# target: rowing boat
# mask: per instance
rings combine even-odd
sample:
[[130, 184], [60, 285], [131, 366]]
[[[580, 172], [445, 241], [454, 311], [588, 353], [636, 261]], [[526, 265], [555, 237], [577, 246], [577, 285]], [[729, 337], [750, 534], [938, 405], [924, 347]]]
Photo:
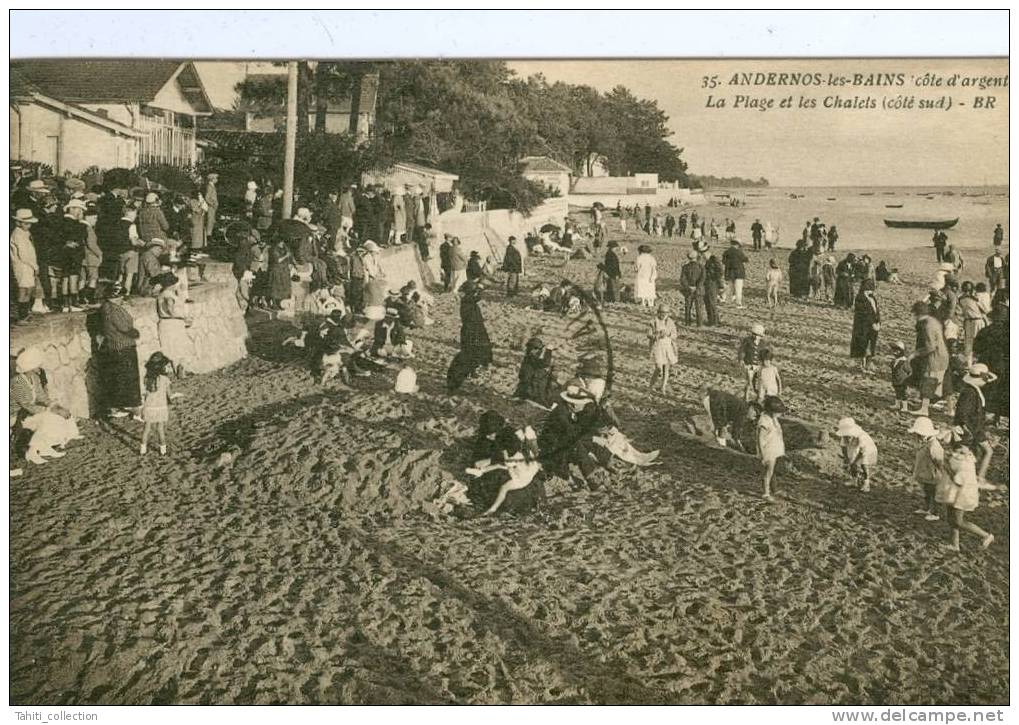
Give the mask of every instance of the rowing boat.
[[959, 218], [943, 220], [935, 220], [931, 219], [925, 220], [902, 220], [884, 219], [884, 224], [891, 228], [918, 229], [926, 229], [935, 230], [948, 229], [953, 227], [958, 223]]

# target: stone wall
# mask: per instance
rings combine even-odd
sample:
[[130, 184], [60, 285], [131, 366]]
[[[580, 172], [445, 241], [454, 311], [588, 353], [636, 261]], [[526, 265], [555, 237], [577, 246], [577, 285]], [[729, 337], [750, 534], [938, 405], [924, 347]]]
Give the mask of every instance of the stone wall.
[[[38, 317], [29, 323], [11, 328], [10, 351], [12, 356], [31, 346], [41, 350], [51, 398], [79, 417], [88, 417], [100, 412], [92, 354], [93, 344], [91, 333], [98, 329], [98, 311], [86, 313], [55, 313]], [[247, 326], [235, 295], [236, 284], [232, 282], [207, 282], [190, 286], [190, 296], [193, 302], [186, 307], [193, 324], [187, 330], [190, 344], [186, 357], [182, 362], [186, 370], [196, 373], [207, 373], [235, 362], [246, 356]], [[140, 369], [152, 353], [159, 349], [155, 300], [150, 298], [136, 298], [125, 303], [141, 335], [137, 343]]]

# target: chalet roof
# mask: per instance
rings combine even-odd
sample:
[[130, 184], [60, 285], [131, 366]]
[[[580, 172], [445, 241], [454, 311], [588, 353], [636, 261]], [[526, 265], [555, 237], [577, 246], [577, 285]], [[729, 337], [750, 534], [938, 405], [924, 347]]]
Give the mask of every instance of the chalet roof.
[[189, 61], [136, 59], [99, 60], [34, 59], [12, 61], [9, 67], [39, 91], [49, 97], [65, 101], [91, 103], [135, 102], [151, 103], [163, 87], [173, 80], [178, 80], [182, 93], [199, 114], [212, 112], [212, 105], [193, 63]]
[[572, 169], [568, 166], [557, 161], [546, 155], [540, 156], [528, 156], [521, 158], [520, 163], [526, 171], [549, 172], [561, 172], [572, 173]]
[[50, 107], [71, 116], [92, 124], [100, 126], [124, 136], [133, 137], [144, 137], [145, 133], [113, 120], [100, 113], [82, 107], [68, 101], [64, 101], [48, 96], [40, 91], [35, 85], [25, 79], [20, 72], [12, 69], [10, 75], [10, 98], [12, 102], [22, 102], [26, 101]]

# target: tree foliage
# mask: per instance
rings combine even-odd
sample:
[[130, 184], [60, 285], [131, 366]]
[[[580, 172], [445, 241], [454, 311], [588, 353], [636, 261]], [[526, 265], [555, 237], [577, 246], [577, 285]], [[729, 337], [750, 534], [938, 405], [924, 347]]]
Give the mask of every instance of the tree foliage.
[[[639, 99], [622, 85], [604, 94], [589, 86], [547, 81], [542, 75], [517, 78], [504, 62], [483, 60], [432, 60], [428, 61], [332, 61], [299, 67], [299, 100], [304, 107], [317, 109], [315, 129], [324, 129], [324, 109], [329, 102], [350, 96], [358, 78], [369, 72], [380, 75], [373, 136], [366, 148], [376, 165], [394, 160], [413, 161], [459, 174], [464, 193], [471, 198], [487, 200], [492, 208], [505, 205], [526, 209], [539, 202], [544, 194], [539, 185], [527, 183], [520, 175], [519, 160], [526, 155], [548, 155], [570, 166], [578, 176], [591, 175], [594, 160], [601, 160], [615, 176], [643, 172], [657, 173], [662, 180], [688, 183], [686, 163], [681, 159], [682, 150], [669, 142], [668, 118], [653, 100]], [[278, 81], [240, 84], [242, 103], [283, 107], [285, 100], [285, 78]], [[359, 160], [353, 166], [364, 169], [372, 164]], [[360, 151], [351, 146], [346, 153], [356, 155]]]

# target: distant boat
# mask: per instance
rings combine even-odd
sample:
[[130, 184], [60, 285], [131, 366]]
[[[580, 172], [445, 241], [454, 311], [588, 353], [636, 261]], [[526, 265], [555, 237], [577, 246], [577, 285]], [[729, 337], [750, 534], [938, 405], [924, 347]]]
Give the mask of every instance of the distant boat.
[[896, 192], [892, 191], [886, 191], [882, 192], [883, 195], [887, 195], [894, 196]]
[[827, 201], [835, 201], [838, 199], [835, 197], [829, 197], [828, 196]]
[[858, 195], [863, 196], [874, 196], [875, 194], [875, 192], [862, 192]]
[[884, 219], [884, 224], [891, 228], [920, 229], [928, 229], [933, 230], [948, 229], [953, 227], [958, 223], [959, 218], [944, 220], [900, 220]]
[[902, 208], [904, 204], [887, 204], [886, 203], [885, 208]]

